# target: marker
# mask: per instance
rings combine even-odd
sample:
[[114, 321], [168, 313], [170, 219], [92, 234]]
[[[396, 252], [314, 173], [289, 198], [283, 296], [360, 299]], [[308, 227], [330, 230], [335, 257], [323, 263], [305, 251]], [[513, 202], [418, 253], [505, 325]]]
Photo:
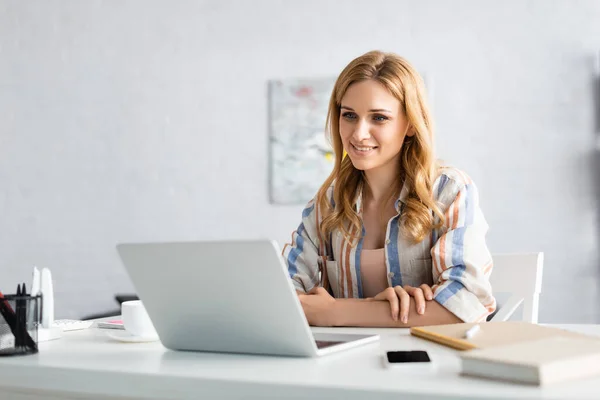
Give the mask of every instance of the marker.
[[39, 269], [35, 266], [34, 265], [32, 276], [32, 286], [30, 295], [32, 296], [36, 296], [40, 293], [41, 287], [40, 277], [40, 273]]
[[42, 328], [51, 328], [54, 321], [54, 300], [52, 279], [50, 270], [47, 268], [43, 268], [41, 272], [41, 282], [42, 304]]
[[466, 339], [470, 339], [474, 337], [480, 330], [480, 326], [478, 325], [474, 325], [466, 331], [464, 336]]

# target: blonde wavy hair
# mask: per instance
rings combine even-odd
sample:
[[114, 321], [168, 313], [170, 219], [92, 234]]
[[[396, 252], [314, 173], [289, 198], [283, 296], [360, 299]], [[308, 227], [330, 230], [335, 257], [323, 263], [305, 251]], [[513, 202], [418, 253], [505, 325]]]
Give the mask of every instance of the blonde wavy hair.
[[[391, 188], [390, 199], [400, 191], [403, 181], [408, 184], [409, 191], [402, 217], [399, 221], [401, 232], [414, 242], [420, 242], [436, 228], [444, 224], [444, 215], [434, 200], [432, 191], [438, 167], [434, 154], [433, 124], [426, 98], [423, 80], [410, 63], [396, 54], [377, 51], [371, 51], [351, 61], [341, 73], [337, 79], [330, 99], [326, 125], [326, 130], [334, 150], [335, 164], [332, 172], [322, 185], [317, 194], [317, 202], [322, 214], [322, 220], [319, 227], [321, 235], [327, 241], [331, 232], [340, 230], [346, 239], [353, 243], [361, 237], [361, 222], [354, 209], [355, 203], [365, 184], [364, 173], [354, 167], [349, 157], [345, 157], [339, 127], [341, 101], [351, 84], [368, 80], [376, 81], [388, 89], [400, 102], [402, 110], [408, 121], [408, 129], [413, 131], [413, 136], [406, 136], [401, 151], [400, 163], [398, 167], [399, 178], [396, 187]], [[327, 193], [333, 183], [333, 207]], [[440, 217], [438, 224], [434, 224], [434, 216]]]

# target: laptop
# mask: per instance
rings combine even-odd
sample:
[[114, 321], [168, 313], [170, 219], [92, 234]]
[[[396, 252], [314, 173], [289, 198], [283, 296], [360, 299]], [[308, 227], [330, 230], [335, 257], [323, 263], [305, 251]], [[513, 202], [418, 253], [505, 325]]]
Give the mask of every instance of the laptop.
[[117, 250], [139, 297], [146, 309], [164, 346], [173, 350], [238, 353], [287, 356], [315, 357], [375, 342], [380, 338], [376, 334], [312, 333], [276, 242], [268, 240], [246, 240], [242, 241], [214, 241], [163, 243], [126, 243], [117, 245]]

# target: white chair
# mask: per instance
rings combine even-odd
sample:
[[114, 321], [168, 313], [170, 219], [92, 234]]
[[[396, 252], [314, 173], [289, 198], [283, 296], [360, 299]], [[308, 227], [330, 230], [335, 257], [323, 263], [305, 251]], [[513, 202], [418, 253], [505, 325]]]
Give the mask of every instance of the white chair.
[[494, 293], [510, 293], [511, 297], [501, 306], [490, 321], [506, 321], [523, 302], [523, 311], [522, 320], [527, 322], [538, 323], [538, 313], [539, 295], [541, 291], [543, 266], [543, 252], [536, 253], [508, 254], [501, 254], [491, 255], [494, 263], [490, 281]]

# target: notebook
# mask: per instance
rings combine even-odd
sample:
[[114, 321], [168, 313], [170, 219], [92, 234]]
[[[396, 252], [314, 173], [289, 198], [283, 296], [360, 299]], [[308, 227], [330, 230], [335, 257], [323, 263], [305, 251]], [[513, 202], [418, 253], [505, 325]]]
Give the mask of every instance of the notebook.
[[544, 326], [521, 321], [508, 321], [504, 322], [484, 322], [479, 324], [480, 330], [470, 339], [465, 338], [465, 332], [477, 323], [465, 323], [417, 327], [413, 327], [409, 330], [412, 335], [454, 348], [460, 350], [466, 350], [486, 348], [505, 345], [521, 343], [522, 342], [554, 337], [579, 338], [595, 340], [600, 342], [600, 338], [595, 337], [569, 331], [558, 328]]
[[536, 340], [463, 352], [460, 356], [462, 363], [462, 374], [472, 376], [530, 384], [539, 386], [588, 377], [600, 374], [600, 341], [590, 338], [586, 339], [560, 336], [556, 336]]

